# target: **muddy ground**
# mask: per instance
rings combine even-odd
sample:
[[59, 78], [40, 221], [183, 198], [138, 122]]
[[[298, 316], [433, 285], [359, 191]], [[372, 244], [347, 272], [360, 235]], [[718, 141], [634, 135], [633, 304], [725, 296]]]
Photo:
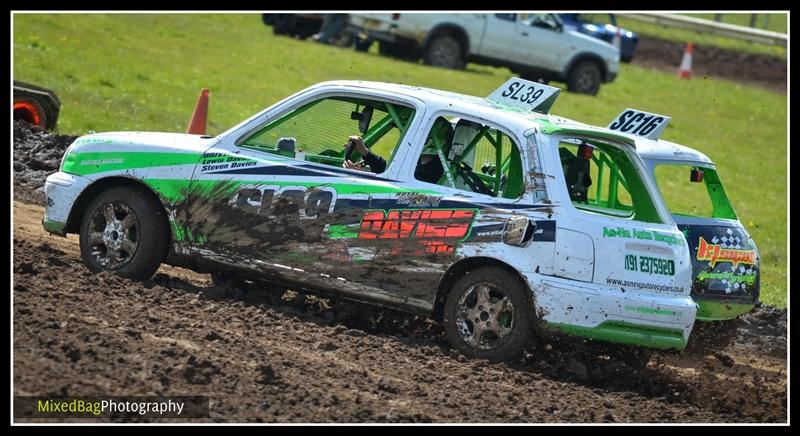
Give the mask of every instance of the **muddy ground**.
[[[280, 287], [254, 283], [243, 287], [213, 286], [208, 275], [164, 265], [149, 282], [133, 282], [107, 273], [93, 275], [81, 264], [77, 236], [53, 237], [42, 230], [41, 182], [41, 162], [51, 162], [57, 152], [35, 147], [37, 142], [47, 143], [49, 135], [25, 133], [21, 125], [14, 152], [15, 184], [13, 252], [14, 395], [209, 395], [210, 421], [243, 422], [785, 422], [787, 417], [787, 374], [786, 311], [763, 306], [733, 325], [705, 327], [691, 337], [690, 345], [683, 353], [656, 352], [645, 367], [636, 367], [619, 358], [618, 349], [558, 338], [540, 338], [517, 361], [499, 364], [467, 359], [449, 348], [438, 325], [428, 319], [301, 294]], [[62, 146], [55, 137], [53, 149]]]
[[[753, 85], [784, 93], [787, 93], [787, 61], [776, 57], [724, 49], [716, 47], [695, 44], [693, 55], [693, 80], [701, 80], [705, 78], [720, 78], [732, 81], [743, 85]], [[639, 35], [639, 41], [632, 62], [635, 65], [677, 73], [681, 62], [686, 44]], [[626, 64], [622, 64], [623, 73]]]

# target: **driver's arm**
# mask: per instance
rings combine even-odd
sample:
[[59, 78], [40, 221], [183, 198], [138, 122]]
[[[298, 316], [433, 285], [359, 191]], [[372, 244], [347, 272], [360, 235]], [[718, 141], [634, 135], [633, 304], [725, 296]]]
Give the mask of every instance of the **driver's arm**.
[[381, 173], [386, 170], [387, 162], [381, 157], [372, 153], [370, 149], [364, 144], [363, 139], [357, 136], [351, 136], [349, 139], [355, 142], [355, 151], [361, 155], [364, 161], [370, 168], [373, 173]]

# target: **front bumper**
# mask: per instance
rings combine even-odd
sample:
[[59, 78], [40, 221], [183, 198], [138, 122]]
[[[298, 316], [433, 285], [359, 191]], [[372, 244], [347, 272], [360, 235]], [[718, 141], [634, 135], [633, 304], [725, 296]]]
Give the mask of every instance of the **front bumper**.
[[546, 329], [599, 340], [651, 348], [681, 350], [686, 347], [697, 314], [697, 305], [689, 295], [662, 294], [632, 290], [622, 291], [617, 288], [553, 277], [539, 278], [529, 277], [529, 283], [534, 292], [534, 300]]
[[606, 77], [606, 83], [610, 83], [614, 81], [617, 78], [618, 74], [617, 72], [607, 72]]
[[46, 202], [45, 213], [42, 222], [44, 229], [50, 233], [65, 236], [69, 217], [73, 206], [79, 195], [91, 184], [91, 180], [85, 177], [62, 172], [56, 172], [47, 177], [44, 190], [45, 190]]

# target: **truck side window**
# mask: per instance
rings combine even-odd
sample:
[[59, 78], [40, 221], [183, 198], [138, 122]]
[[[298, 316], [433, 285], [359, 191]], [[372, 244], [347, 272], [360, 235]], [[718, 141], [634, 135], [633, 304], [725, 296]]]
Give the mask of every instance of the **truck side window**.
[[[432, 127], [417, 163], [415, 179], [445, 186], [453, 186], [457, 189], [503, 198], [516, 199], [523, 195], [526, 187], [519, 148], [509, 136], [492, 126], [452, 116], [438, 117]], [[432, 161], [436, 162], [442, 169], [436, 181], [426, 180], [419, 168]], [[443, 165], [440, 157], [444, 157]]]
[[499, 19], [514, 22], [516, 19], [516, 14], [512, 13], [495, 13], [497, 14], [493, 14]]
[[[572, 203], [578, 208], [585, 211], [650, 222], [661, 222], [651, 198], [632, 162], [624, 151], [609, 144], [581, 139], [566, 139], [559, 142], [558, 151], [564, 177], [564, 181]], [[586, 148], [591, 148], [591, 156], [587, 155]]]

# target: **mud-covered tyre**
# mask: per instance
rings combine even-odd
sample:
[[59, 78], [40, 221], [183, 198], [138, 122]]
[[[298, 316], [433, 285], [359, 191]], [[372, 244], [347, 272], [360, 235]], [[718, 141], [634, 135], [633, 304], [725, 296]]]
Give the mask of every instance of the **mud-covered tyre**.
[[169, 233], [168, 222], [165, 210], [156, 198], [142, 187], [111, 187], [101, 193], [90, 202], [83, 216], [80, 231], [80, 245], [82, 260], [94, 272], [108, 271], [133, 280], [147, 280], [154, 274], [165, 257], [169, 242]]
[[602, 72], [599, 66], [594, 61], [582, 61], [572, 67], [567, 76], [567, 91], [591, 95], [596, 95], [599, 91], [602, 81]]
[[20, 119], [24, 120], [41, 128], [47, 130], [52, 130], [56, 127], [61, 105], [61, 103], [54, 91], [41, 87], [18, 81], [14, 81], [13, 102], [13, 115], [15, 120]]
[[454, 37], [449, 35], [440, 35], [433, 38], [424, 49], [423, 56], [424, 63], [429, 65], [451, 69], [462, 69], [466, 66], [463, 59], [464, 55], [460, 42]]
[[532, 335], [531, 310], [532, 300], [525, 285], [507, 271], [496, 267], [481, 267], [466, 274], [455, 283], [449, 293], [445, 303], [443, 321], [446, 337], [451, 345], [468, 357], [487, 359], [491, 361], [507, 361], [519, 355], [528, 343]]

